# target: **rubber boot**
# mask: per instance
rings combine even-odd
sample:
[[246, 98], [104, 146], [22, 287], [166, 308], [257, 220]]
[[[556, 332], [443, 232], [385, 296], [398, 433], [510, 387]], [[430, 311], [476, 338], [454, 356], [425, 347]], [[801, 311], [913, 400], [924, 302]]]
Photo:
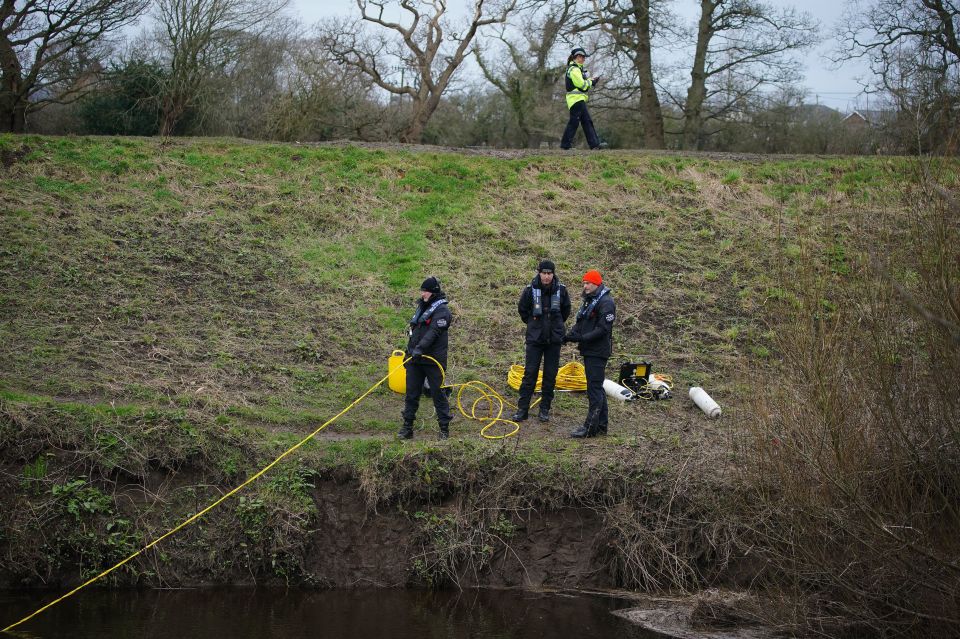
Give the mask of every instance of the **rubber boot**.
[[588, 427], [585, 425], [581, 425], [579, 428], [571, 432], [570, 435], [571, 438], [585, 438], [590, 436]]
[[412, 422], [405, 422], [401, 428], [397, 433], [397, 437], [400, 439], [413, 439], [413, 426]]
[[538, 420], [545, 423], [550, 421], [550, 404], [546, 401], [541, 401], [538, 413]]
[[523, 406], [521, 405], [516, 412], [513, 413], [510, 418], [513, 421], [517, 422], [524, 421], [528, 418], [529, 414], [529, 410], [528, 406]]
[[440, 424], [439, 439], [441, 440], [445, 440], [449, 438], [449, 424]]
[[599, 409], [596, 409], [588, 414], [587, 418], [582, 426], [569, 434], [573, 438], [587, 438], [596, 436], [599, 431]]

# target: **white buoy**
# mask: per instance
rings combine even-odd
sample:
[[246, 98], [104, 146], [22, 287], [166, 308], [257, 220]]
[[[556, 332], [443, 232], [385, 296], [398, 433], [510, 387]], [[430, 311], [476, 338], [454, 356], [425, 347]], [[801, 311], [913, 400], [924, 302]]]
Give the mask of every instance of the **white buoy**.
[[634, 393], [629, 389], [609, 379], [605, 379], [603, 383], [603, 389], [608, 396], [621, 401], [630, 401], [634, 399]]
[[710, 418], [719, 418], [721, 415], [721, 409], [717, 403], [700, 387], [691, 387], [689, 391], [689, 396], [700, 409]]

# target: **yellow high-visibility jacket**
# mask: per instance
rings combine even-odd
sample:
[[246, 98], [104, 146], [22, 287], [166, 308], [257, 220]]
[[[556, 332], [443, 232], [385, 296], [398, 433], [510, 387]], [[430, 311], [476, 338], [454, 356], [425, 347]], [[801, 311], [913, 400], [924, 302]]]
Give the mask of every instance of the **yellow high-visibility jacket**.
[[588, 101], [588, 92], [592, 87], [593, 81], [585, 77], [586, 73], [582, 66], [575, 61], [570, 61], [566, 71], [566, 104], [569, 110], [576, 102]]

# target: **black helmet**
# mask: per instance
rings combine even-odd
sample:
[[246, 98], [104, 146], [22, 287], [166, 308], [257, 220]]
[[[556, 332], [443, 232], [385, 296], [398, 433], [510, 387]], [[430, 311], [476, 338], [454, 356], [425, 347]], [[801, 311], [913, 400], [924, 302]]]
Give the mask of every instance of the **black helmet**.
[[585, 58], [588, 57], [586, 52], [583, 48], [579, 47], [572, 49], [570, 56], [571, 59], [577, 56], [578, 55], [583, 55]]

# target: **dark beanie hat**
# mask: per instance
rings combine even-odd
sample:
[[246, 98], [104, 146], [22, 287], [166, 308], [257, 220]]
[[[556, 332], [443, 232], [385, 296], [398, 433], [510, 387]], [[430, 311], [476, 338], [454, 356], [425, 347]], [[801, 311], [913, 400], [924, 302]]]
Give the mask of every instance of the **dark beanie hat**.
[[434, 276], [430, 276], [423, 281], [420, 288], [421, 291], [428, 291], [434, 293], [440, 291], [440, 283], [438, 279]]
[[555, 263], [549, 260], [545, 259], [539, 263], [538, 271], [543, 271], [547, 270], [548, 271], [555, 272]]

